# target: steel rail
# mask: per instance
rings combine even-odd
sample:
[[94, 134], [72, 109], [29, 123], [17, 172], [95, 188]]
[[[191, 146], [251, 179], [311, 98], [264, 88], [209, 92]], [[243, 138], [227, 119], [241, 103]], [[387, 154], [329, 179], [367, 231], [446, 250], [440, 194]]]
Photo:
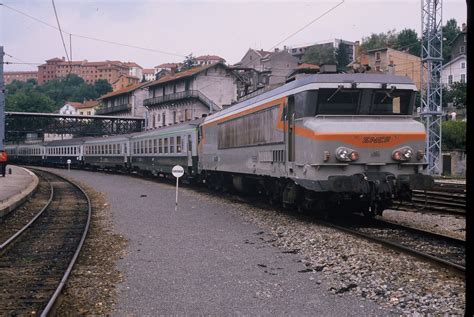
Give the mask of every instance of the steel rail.
[[[410, 254], [422, 259], [427, 259], [434, 263], [442, 266], [447, 268], [451, 270], [455, 273], [463, 276], [465, 275], [466, 267], [425, 253], [419, 251], [395, 242], [389, 241], [385, 239], [373, 237], [372, 235], [365, 233], [332, 223], [321, 220], [317, 221], [329, 227], [332, 227], [341, 231], [349, 233], [356, 236], [364, 238], [370, 241], [376, 242], [384, 246]], [[453, 239], [455, 238], [447, 237]]]
[[14, 234], [7, 240], [3, 243], [0, 246], [0, 254], [2, 254], [11, 243], [15, 240], [26, 230], [35, 222], [50, 205], [53, 199], [54, 195], [54, 189], [50, 181], [45, 178], [44, 178], [48, 183], [50, 187], [50, 195], [48, 200], [44, 207], [36, 214], [34, 218], [30, 220], [30, 221]]
[[39, 169], [40, 170], [54, 175], [68, 182], [74, 186], [81, 191], [87, 200], [88, 206], [88, 215], [86, 224], [81, 239], [75, 252], [58, 286], [49, 301], [45, 308], [42, 312], [40, 316], [45, 317], [49, 314], [51, 310], [54, 306], [65, 285], [76, 262], [83, 245], [88, 233], [90, 225], [92, 209], [90, 199], [86, 192], [76, 183], [62, 176], [55, 173]]

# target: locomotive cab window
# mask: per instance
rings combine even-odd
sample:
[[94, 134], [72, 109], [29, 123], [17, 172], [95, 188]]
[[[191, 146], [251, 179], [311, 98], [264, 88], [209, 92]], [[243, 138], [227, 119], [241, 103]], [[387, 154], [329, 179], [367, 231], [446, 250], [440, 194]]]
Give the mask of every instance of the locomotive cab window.
[[407, 115], [411, 113], [412, 105], [414, 101], [414, 92], [406, 90], [400, 90], [396, 91], [392, 90], [376, 90], [373, 94], [371, 107], [370, 114], [377, 115]]
[[317, 110], [317, 114], [342, 115], [356, 115], [358, 110], [359, 101], [360, 95], [360, 91], [351, 89], [345, 89], [341, 87], [333, 89], [320, 89], [318, 94], [317, 103], [318, 105]]

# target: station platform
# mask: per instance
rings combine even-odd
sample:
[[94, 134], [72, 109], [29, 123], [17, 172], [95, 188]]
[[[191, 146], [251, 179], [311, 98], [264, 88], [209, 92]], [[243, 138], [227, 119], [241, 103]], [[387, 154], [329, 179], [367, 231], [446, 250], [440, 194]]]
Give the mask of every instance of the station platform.
[[[12, 165], [7, 165], [7, 172], [5, 177], [0, 177], [0, 217], [4, 216], [20, 205], [34, 192], [38, 185], [39, 181], [36, 175], [30, 171], [24, 168]], [[11, 168], [11, 174], [8, 172]]]

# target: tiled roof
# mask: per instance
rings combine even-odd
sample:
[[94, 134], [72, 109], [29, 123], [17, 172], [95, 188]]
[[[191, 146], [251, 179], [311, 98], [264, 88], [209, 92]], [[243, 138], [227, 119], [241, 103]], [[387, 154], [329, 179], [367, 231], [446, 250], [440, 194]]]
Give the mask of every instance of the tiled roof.
[[155, 70], [153, 69], [143, 69], [143, 74], [154, 74]]
[[125, 62], [127, 63], [122, 63], [125, 65], [129, 67], [138, 67], [143, 69], [142, 67], [134, 62]]
[[116, 91], [111, 92], [98, 98], [97, 100], [103, 100], [103, 99], [118, 95], [126, 93], [128, 93], [139, 88], [145, 85], [142, 83], [137, 83], [139, 84], [134, 84], [124, 88], [120, 89]]
[[319, 70], [320, 68], [319, 66], [315, 64], [304, 63], [300, 65], [296, 68], [299, 69], [310, 69]]
[[67, 101], [66, 100], [65, 105], [67, 104], [75, 108], [76, 108], [82, 105], [83, 104], [79, 102], [75, 102]]
[[214, 55], [202, 55], [204, 56], [199, 56], [194, 59], [196, 60], [200, 60], [204, 61], [213, 60], [225, 60], [224, 58]]
[[145, 84], [144, 87], [147, 87], [156, 85], [175, 80], [192, 76], [197, 74], [209, 68], [219, 65], [226, 67], [224, 64], [220, 63], [214, 63], [216, 64], [205, 65], [194, 67], [185, 71], [173, 74], [168, 74], [161, 78], [157, 80], [155, 80]]
[[154, 67], [156, 68], [173, 68], [178, 67], [182, 65], [182, 63], [163, 63], [165, 64], [161, 64], [157, 66]]
[[81, 104], [80, 106], [74, 108], [78, 109], [91, 108], [92, 108], [98, 105], [99, 103], [98, 101], [94, 100], [91, 100], [87, 101]]

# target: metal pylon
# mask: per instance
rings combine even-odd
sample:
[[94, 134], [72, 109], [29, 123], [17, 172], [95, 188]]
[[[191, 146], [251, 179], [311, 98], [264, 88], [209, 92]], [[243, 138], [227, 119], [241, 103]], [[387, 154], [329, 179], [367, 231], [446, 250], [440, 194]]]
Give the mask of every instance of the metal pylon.
[[422, 6], [422, 36], [421, 65], [421, 117], [425, 125], [427, 134], [426, 141], [426, 152], [425, 156], [429, 165], [428, 168], [429, 173], [433, 175], [438, 175], [442, 173], [441, 133], [442, 113], [442, 86], [441, 82], [442, 60], [442, 0], [421, 0]]

